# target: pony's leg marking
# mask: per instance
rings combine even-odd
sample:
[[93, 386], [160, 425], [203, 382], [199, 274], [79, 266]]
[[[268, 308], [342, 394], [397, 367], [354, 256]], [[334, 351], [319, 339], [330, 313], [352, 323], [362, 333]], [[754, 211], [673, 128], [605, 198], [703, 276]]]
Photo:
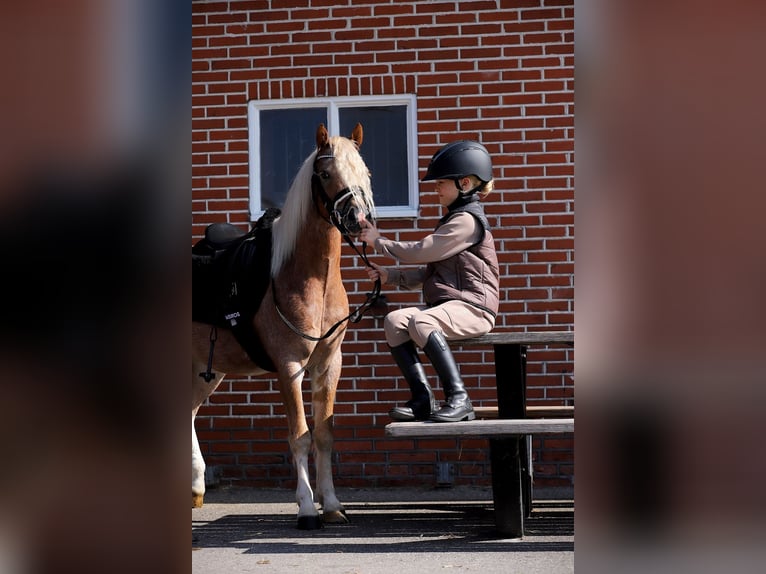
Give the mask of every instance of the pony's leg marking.
[[296, 501], [298, 505], [298, 528], [305, 529], [315, 529], [321, 527], [320, 517], [313, 500], [313, 492], [310, 485], [310, 479], [308, 469], [308, 459], [311, 446], [311, 434], [306, 430], [302, 435], [290, 443], [291, 448], [297, 475]]
[[205, 463], [203, 458], [201, 452], [194, 425], [196, 413], [196, 408], [192, 414], [192, 508], [200, 508], [203, 504], [205, 490]]
[[218, 386], [224, 377], [226, 373], [217, 373], [215, 379], [210, 382], [205, 382], [197, 374], [206, 368], [206, 363], [192, 360], [192, 416], [191, 420], [192, 428], [192, 508], [203, 506], [205, 490], [205, 472], [206, 466], [202, 455], [195, 428], [195, 419], [200, 407], [205, 400]]
[[333, 446], [332, 427], [332, 418], [316, 423], [315, 433], [314, 433], [318, 499], [322, 506], [323, 512], [323, 521], [327, 523], [348, 523], [345, 510], [336, 495], [332, 478], [332, 450]]
[[286, 373], [280, 373], [280, 383], [288, 421], [289, 444], [297, 476], [296, 499], [299, 508], [297, 526], [301, 529], [316, 529], [322, 526], [319, 514], [314, 503], [308, 468], [308, 461], [312, 439], [306, 420], [301, 387], [304, 370], [297, 364], [294, 374], [290, 375], [293, 369], [288, 369]]

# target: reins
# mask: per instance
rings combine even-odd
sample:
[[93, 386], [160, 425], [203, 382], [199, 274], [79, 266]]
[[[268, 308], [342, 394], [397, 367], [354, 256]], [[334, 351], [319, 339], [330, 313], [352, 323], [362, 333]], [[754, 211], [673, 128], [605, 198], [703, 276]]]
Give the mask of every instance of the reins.
[[[330, 327], [323, 335], [317, 337], [304, 333], [287, 318], [280, 309], [276, 299], [276, 289], [273, 276], [272, 278], [272, 296], [275, 308], [279, 316], [286, 325], [295, 333], [305, 339], [310, 341], [317, 342], [325, 339], [331, 336], [344, 322], [349, 321], [353, 323], [359, 322], [364, 314], [375, 302], [379, 297], [381, 289], [381, 283], [380, 278], [376, 279], [372, 292], [368, 293], [366, 301], [359, 306], [353, 311]], [[361, 258], [368, 267], [372, 267], [366, 255], [366, 242], [363, 242], [362, 252], [359, 250], [347, 234], [341, 232], [344, 238], [347, 242]]]
[[[376, 302], [380, 295], [381, 289], [381, 282], [379, 277], [378, 277], [371, 292], [367, 294], [367, 298], [365, 302], [358, 307], [356, 311], [349, 315], [349, 318], [352, 323], [356, 323], [361, 320], [364, 313]], [[349, 236], [344, 234], [343, 237], [359, 256], [368, 268], [374, 268], [369, 261], [366, 254], [367, 243], [362, 241], [362, 251], [360, 252]]]

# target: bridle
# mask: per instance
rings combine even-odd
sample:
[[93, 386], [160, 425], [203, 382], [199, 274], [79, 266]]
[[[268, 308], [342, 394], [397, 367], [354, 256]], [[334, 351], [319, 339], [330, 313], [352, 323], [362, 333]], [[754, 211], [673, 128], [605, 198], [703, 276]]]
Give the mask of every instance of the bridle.
[[[356, 209], [351, 209], [344, 215], [342, 208], [352, 200], [365, 193], [361, 186], [351, 186], [341, 189], [333, 200], [328, 196], [321, 182], [321, 175], [316, 171], [317, 163], [323, 159], [335, 159], [334, 154], [317, 155], [314, 161], [313, 172], [311, 181], [312, 185], [312, 198], [320, 216], [338, 229], [345, 238], [358, 231], [358, 224], [355, 217]], [[317, 204], [317, 195], [319, 198], [328, 216], [324, 215]], [[353, 226], [357, 229], [349, 229]]]
[[[349, 225], [358, 225], [354, 216], [355, 208], [344, 214], [341, 208], [365, 190], [358, 186], [352, 186], [342, 189], [333, 200], [327, 194], [322, 185], [320, 175], [316, 170], [317, 162], [321, 159], [334, 159], [335, 155], [330, 154], [317, 155], [314, 161], [314, 167], [312, 177], [312, 198], [321, 216], [338, 230], [346, 241], [359, 256], [367, 267], [372, 267], [366, 253], [367, 244], [363, 241], [361, 252], [356, 246], [352, 238], [353, 231], [349, 229]], [[346, 320], [355, 323], [360, 321], [363, 315], [379, 298], [381, 290], [381, 283], [380, 278], [376, 279], [374, 286], [364, 302], [348, 315], [334, 324], [322, 335], [317, 337], [304, 333], [288, 320], [279, 307], [276, 300], [276, 287], [272, 276], [272, 295], [277, 313], [283, 322], [294, 332], [303, 338], [315, 342], [323, 340], [331, 336]], [[316, 203], [318, 195], [328, 216], [324, 216]], [[371, 214], [366, 214], [367, 218], [371, 218]]]

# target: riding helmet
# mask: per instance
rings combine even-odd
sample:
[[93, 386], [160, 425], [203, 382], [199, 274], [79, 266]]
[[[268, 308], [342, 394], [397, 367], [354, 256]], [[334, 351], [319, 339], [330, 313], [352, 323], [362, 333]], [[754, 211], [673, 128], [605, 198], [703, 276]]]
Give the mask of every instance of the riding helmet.
[[434, 154], [428, 166], [426, 175], [420, 181], [429, 181], [437, 179], [457, 179], [473, 174], [485, 183], [492, 180], [492, 163], [488, 152], [482, 144], [471, 140], [460, 140], [445, 145]]

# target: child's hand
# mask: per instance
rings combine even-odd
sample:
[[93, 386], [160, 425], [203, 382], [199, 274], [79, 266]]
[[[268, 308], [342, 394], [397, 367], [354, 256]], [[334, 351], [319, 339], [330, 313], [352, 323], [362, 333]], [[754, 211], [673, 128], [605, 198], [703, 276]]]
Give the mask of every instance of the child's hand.
[[374, 225], [365, 219], [365, 220], [360, 221], [360, 223], [362, 230], [359, 236], [359, 239], [364, 242], [370, 244], [374, 246], [375, 240], [380, 237], [380, 233]]
[[371, 267], [367, 267], [367, 271], [369, 278], [373, 281], [380, 279], [381, 283], [386, 283], [388, 278], [389, 273], [387, 269], [378, 265], [374, 263], [370, 262]]

